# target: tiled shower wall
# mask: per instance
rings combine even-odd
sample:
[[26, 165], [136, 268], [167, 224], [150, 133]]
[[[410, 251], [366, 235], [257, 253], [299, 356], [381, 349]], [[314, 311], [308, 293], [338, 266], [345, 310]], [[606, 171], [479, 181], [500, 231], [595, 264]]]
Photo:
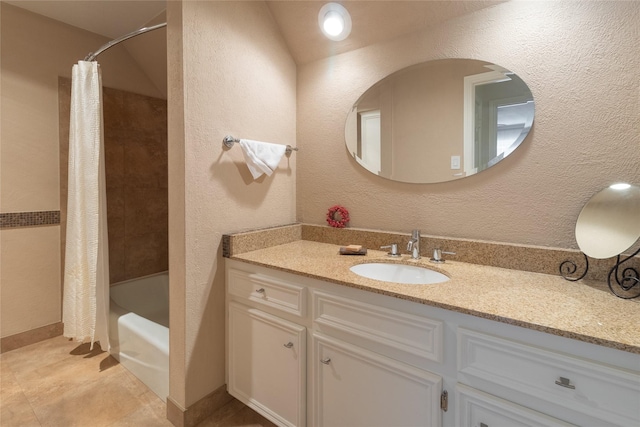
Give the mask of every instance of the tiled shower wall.
[[[106, 168], [110, 282], [114, 283], [168, 270], [168, 263], [167, 108], [166, 100], [136, 94], [109, 88], [103, 88], [103, 104]], [[69, 79], [59, 78], [61, 183], [61, 237], [64, 262], [67, 186], [67, 169], [69, 118], [71, 83]]]

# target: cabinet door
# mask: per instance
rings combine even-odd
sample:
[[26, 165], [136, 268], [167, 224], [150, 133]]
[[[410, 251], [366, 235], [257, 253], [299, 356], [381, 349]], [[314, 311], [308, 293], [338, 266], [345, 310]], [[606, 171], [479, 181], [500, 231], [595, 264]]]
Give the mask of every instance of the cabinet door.
[[319, 334], [313, 334], [313, 356], [311, 360], [313, 375], [313, 425], [317, 427], [358, 427], [421, 426], [436, 427], [441, 425], [440, 397], [442, 386], [441, 377], [369, 351]]
[[304, 426], [306, 422], [306, 328], [260, 311], [232, 302], [229, 306], [229, 334], [228, 361], [229, 393], [267, 418], [282, 426]]

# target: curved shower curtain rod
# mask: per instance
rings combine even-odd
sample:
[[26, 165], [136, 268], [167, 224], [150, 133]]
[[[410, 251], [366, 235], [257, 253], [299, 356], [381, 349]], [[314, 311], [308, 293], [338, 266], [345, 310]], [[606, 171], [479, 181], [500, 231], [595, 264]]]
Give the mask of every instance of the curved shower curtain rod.
[[100, 47], [97, 51], [90, 53], [85, 57], [84, 61], [95, 61], [97, 56], [108, 49], [115, 45], [128, 39], [150, 31], [152, 31], [164, 27], [166, 27], [167, 23], [163, 23], [147, 27], [144, 27], [120, 37], [111, 41]]

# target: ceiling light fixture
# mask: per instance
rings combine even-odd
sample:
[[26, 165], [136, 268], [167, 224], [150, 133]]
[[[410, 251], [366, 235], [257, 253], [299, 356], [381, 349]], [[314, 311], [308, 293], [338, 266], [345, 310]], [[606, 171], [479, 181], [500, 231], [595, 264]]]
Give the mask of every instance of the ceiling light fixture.
[[341, 4], [335, 3], [326, 3], [320, 10], [318, 16], [318, 23], [324, 35], [328, 38], [335, 41], [340, 41], [346, 39], [350, 33], [352, 24], [350, 14]]
[[610, 188], [616, 190], [625, 190], [630, 188], [631, 186], [630, 184], [624, 183], [618, 183], [610, 185]]

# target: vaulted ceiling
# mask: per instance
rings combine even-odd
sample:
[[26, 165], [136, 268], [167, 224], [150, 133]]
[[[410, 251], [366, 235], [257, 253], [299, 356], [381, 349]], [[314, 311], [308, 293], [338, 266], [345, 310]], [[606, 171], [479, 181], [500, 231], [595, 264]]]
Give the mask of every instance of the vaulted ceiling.
[[166, 9], [166, 4], [165, 0], [135, 1], [91, 0], [66, 1], [52, 0], [45, 1], [39, 0], [34, 1], [16, 0], [1, 0], [7, 3], [97, 34], [113, 39], [142, 27], [152, 20]]
[[[266, 0], [268, 7], [284, 38], [296, 63], [301, 64], [368, 45], [439, 24], [452, 18], [500, 3], [506, 0], [492, 1], [479, 0], [469, 1], [448, 0], [376, 1], [354, 0], [341, 2], [349, 11], [354, 24], [350, 37], [340, 42], [330, 41], [323, 36], [317, 24], [318, 12], [327, 1], [304, 0]], [[80, 28], [111, 38], [116, 38], [156, 21], [166, 7], [166, 1], [130, 1], [98, 0], [60, 1], [56, 0], [42, 1], [9, 1], [8, 3]]]
[[432, 26], [438, 25], [455, 17], [467, 14], [505, 1], [486, 1], [482, 0], [466, 1], [445, 0], [441, 1], [424, 0], [420, 1], [342, 1], [352, 18], [352, 33], [346, 40], [337, 42], [327, 39], [321, 32], [318, 25], [318, 11], [328, 1], [282, 1], [268, 0], [267, 3], [296, 62], [300, 64], [352, 50], [378, 42], [391, 39]]

